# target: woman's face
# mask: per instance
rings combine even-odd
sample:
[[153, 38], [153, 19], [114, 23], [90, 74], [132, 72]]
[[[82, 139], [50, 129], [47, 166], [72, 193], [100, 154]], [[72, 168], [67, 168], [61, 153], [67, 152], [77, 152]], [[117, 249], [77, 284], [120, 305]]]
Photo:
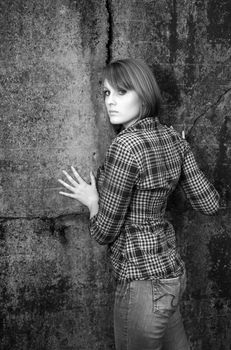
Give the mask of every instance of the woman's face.
[[122, 124], [126, 128], [130, 126], [138, 120], [139, 118], [141, 107], [141, 102], [139, 97], [135, 90], [120, 90], [114, 89], [106, 79], [104, 82], [104, 88], [105, 104], [107, 111], [111, 124]]

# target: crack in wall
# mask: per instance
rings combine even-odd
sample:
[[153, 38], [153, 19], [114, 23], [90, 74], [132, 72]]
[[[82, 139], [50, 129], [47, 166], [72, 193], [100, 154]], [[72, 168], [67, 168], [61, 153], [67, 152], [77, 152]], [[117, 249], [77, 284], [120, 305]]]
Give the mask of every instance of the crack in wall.
[[107, 30], [108, 36], [108, 40], [106, 46], [106, 55], [107, 53], [106, 60], [106, 64], [107, 64], [111, 61], [112, 57], [112, 50], [113, 32], [113, 27], [112, 10], [112, 0], [106, 0], [106, 3], [105, 3], [108, 16], [108, 32]]
[[193, 124], [187, 133], [187, 138], [191, 134], [199, 119], [200, 119], [204, 116], [206, 115], [209, 110], [214, 109], [218, 106], [223, 97], [231, 91], [231, 88], [228, 88], [227, 90], [218, 97], [217, 101], [213, 104], [209, 104], [208, 108], [204, 111], [198, 116], [194, 119]]
[[75, 219], [73, 218], [80, 216], [87, 215], [89, 214], [85, 211], [81, 212], [77, 212], [73, 213], [63, 214], [56, 216], [14, 216], [0, 216], [0, 223], [3, 223], [7, 221], [22, 220], [32, 221], [33, 220], [39, 220], [43, 221], [48, 220], [54, 220], [61, 221], [67, 219]]

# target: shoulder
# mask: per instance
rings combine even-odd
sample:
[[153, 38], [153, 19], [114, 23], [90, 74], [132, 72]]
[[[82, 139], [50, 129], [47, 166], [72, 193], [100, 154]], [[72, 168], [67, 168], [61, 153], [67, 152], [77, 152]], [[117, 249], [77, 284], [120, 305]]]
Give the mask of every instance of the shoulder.
[[116, 138], [114, 141], [118, 146], [119, 147], [123, 148], [130, 152], [132, 154], [136, 154], [137, 146], [139, 149], [139, 147], [144, 141], [144, 135], [142, 135], [142, 132], [140, 132], [136, 130], [137, 131], [131, 131], [118, 136]]
[[164, 124], [160, 124], [162, 125], [162, 133], [167, 135], [171, 137], [174, 140], [176, 140], [180, 142], [184, 140], [183, 139], [180, 133], [175, 129], [174, 128], [173, 126], [168, 126]]
[[171, 126], [170, 127], [165, 125], [163, 127], [165, 131], [166, 134], [168, 134], [175, 145], [179, 145], [178, 146], [181, 150], [183, 153], [189, 150], [190, 148], [190, 146], [187, 140], [184, 138], [182, 136], [178, 131]]
[[135, 160], [132, 144], [132, 138], [124, 135], [125, 136], [120, 136], [115, 138], [112, 142], [107, 151], [106, 156], [106, 162], [110, 162], [123, 161], [131, 163], [129, 162], [134, 162]]
[[137, 137], [136, 133], [132, 132], [133, 133], [126, 133], [122, 135], [118, 135], [113, 141], [109, 149], [117, 149], [123, 152], [123, 151], [132, 152], [132, 150], [134, 146], [138, 141], [138, 137]]

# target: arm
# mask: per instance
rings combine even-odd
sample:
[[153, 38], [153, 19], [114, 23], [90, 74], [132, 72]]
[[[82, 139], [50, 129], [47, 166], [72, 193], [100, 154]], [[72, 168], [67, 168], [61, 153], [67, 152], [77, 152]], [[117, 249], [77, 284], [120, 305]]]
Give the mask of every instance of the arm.
[[90, 234], [99, 244], [107, 244], [113, 242], [119, 234], [124, 222], [130, 202], [133, 188], [138, 176], [138, 167], [130, 150], [124, 145], [117, 141], [112, 144], [107, 153], [104, 168], [104, 180], [100, 194], [99, 207], [98, 213], [90, 219]]
[[185, 154], [184, 161], [182, 167], [182, 173], [181, 178], [179, 183], [182, 187], [189, 201], [194, 209], [200, 211], [204, 214], [210, 215], [215, 213], [219, 208], [219, 201], [220, 197], [217, 191], [213, 186], [206, 178], [202, 172], [199, 168], [196, 162], [193, 154], [188, 143], [184, 140], [185, 148]]

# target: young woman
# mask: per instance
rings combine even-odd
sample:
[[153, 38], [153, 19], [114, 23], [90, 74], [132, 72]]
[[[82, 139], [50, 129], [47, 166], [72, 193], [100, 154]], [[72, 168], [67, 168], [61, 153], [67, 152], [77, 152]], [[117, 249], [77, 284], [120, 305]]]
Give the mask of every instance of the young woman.
[[116, 282], [114, 317], [115, 345], [117, 350], [189, 350], [179, 309], [179, 303], [185, 287], [185, 266], [176, 248], [175, 233], [171, 223], [164, 217], [168, 198], [179, 182], [193, 207], [205, 214], [213, 214], [218, 210], [219, 196], [215, 189], [207, 180], [199, 169], [188, 144], [174, 129], [161, 124], [157, 118], [161, 100], [159, 89], [153, 74], [145, 63], [134, 59], [124, 59], [111, 62], [104, 70], [104, 96], [106, 108], [111, 124], [123, 126], [107, 151], [104, 164], [98, 171], [97, 184], [91, 172], [91, 184], [86, 183], [72, 166], [73, 176], [63, 171], [70, 184], [60, 180], [58, 181], [71, 192], [59, 192], [63, 195], [76, 199], [89, 208], [90, 214], [90, 234], [100, 244], [107, 244]]

